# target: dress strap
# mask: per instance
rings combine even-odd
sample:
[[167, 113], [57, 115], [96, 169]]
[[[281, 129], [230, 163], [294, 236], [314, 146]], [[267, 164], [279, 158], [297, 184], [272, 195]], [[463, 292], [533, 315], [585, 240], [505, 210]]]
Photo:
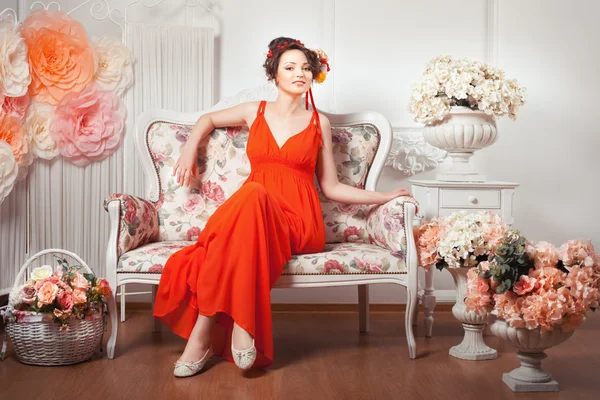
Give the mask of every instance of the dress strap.
[[264, 115], [264, 113], [266, 105], [266, 101], [264, 100], [263, 99], [260, 103], [257, 113], [257, 117], [260, 116]]
[[317, 139], [319, 144], [319, 147], [323, 147], [322, 135], [322, 131], [320, 121], [318, 110], [316, 109], [313, 96], [312, 91], [310, 88], [306, 95], [306, 108], [308, 111], [308, 100], [309, 96], [312, 105], [313, 111], [313, 116], [311, 120], [311, 124], [313, 119], [315, 120], [316, 128]]

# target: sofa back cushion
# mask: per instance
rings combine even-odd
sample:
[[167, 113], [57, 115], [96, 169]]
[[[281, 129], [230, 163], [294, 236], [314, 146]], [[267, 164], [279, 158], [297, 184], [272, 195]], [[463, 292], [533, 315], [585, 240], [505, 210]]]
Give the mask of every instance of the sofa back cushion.
[[[200, 144], [197, 154], [197, 167], [196, 176], [191, 179], [189, 187], [182, 187], [176, 183], [173, 173], [173, 169], [193, 126], [158, 121], [150, 125], [147, 134], [147, 142], [152, 160], [158, 175], [159, 185], [159, 199], [156, 205], [158, 210], [160, 231], [160, 241], [173, 240], [195, 240], [211, 214], [243, 184], [250, 172], [250, 164], [245, 151], [248, 138], [248, 128], [244, 127], [220, 128], [215, 130]], [[380, 140], [379, 133], [374, 125], [366, 123], [332, 127], [333, 151], [340, 182], [361, 188], [364, 186]], [[365, 231], [367, 207], [341, 204], [327, 200], [318, 188], [322, 203], [323, 213], [327, 231], [327, 242], [358, 241], [368, 242]]]

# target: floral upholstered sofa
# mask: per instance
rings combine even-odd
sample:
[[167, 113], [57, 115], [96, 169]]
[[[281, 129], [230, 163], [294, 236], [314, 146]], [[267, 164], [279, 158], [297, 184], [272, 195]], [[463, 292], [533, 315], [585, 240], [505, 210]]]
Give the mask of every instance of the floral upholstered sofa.
[[[111, 194], [105, 199], [104, 206], [109, 213], [111, 224], [107, 256], [107, 276], [113, 288], [129, 283], [158, 284], [164, 264], [172, 253], [194, 242], [211, 214], [243, 184], [250, 171], [245, 149], [248, 136], [248, 128], [234, 127], [216, 129], [202, 142], [198, 152], [198, 174], [189, 187], [180, 187], [172, 176], [173, 166], [199, 115], [155, 110], [141, 114], [136, 123], [136, 146], [147, 180], [147, 197], [143, 198], [125, 194]], [[417, 304], [417, 256], [412, 230], [417, 205], [413, 197], [400, 197], [380, 206], [343, 204], [328, 201], [319, 190], [327, 235], [325, 252], [294, 256], [283, 268], [283, 273], [276, 283], [277, 288], [358, 285], [360, 331], [368, 331], [368, 285], [378, 283], [396, 283], [407, 289], [407, 308], [405, 320], [409, 357], [415, 359], [416, 351], [412, 322]], [[381, 114], [366, 112], [349, 114], [326, 114], [332, 124], [333, 148], [339, 180], [352, 186], [374, 190], [391, 145], [392, 133], [390, 123]], [[207, 112], [248, 100], [247, 94], [216, 106]], [[252, 100], [273, 99], [273, 93], [254, 92]]]

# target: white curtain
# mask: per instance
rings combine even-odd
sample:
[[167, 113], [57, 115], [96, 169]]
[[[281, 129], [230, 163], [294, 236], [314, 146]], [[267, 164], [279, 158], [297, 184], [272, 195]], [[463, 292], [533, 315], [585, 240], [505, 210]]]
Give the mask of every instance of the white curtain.
[[[133, 137], [136, 117], [143, 111], [155, 108], [163, 108], [187, 112], [202, 110], [213, 105], [214, 34], [211, 28], [150, 25], [129, 22], [126, 26], [126, 44], [135, 57], [134, 72], [135, 81], [133, 87], [128, 90], [124, 99], [127, 106], [126, 129], [123, 143], [115, 154], [104, 160], [81, 168], [59, 158], [50, 161], [36, 160], [29, 170], [29, 180], [18, 184], [0, 206], [0, 294], [7, 293], [25, 259], [41, 250], [49, 248], [62, 248], [77, 253], [99, 276], [105, 274], [105, 253], [108, 236], [108, 216], [102, 206], [103, 199], [113, 191], [145, 197], [145, 184], [141, 166], [137, 158]], [[30, 229], [28, 238], [26, 228], [28, 224]], [[29, 193], [29, 208], [26, 199]]]

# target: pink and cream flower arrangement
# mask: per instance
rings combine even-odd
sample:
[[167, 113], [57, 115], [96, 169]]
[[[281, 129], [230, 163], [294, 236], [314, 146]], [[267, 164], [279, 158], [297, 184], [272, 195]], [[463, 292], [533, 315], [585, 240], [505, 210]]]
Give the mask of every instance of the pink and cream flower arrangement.
[[464, 210], [443, 218], [434, 218], [420, 226], [415, 232], [416, 242], [420, 264], [423, 268], [428, 269], [434, 266], [440, 270], [444, 268], [456, 268], [473, 267], [493, 256], [495, 247], [501, 242], [507, 228], [498, 215], [490, 212], [468, 213]]
[[[11, 192], [14, 182], [25, 177], [29, 166], [35, 158], [51, 159], [59, 154], [74, 164], [83, 167], [94, 161], [102, 160], [114, 152], [120, 144], [124, 128], [126, 108], [120, 97], [133, 83], [133, 57], [121, 41], [104, 37], [88, 39], [86, 31], [82, 24], [61, 11], [35, 10], [21, 23], [15, 25], [12, 19], [0, 19], [0, 157], [4, 162], [0, 169], [0, 202]], [[14, 170], [18, 170], [17, 179], [13, 178]]]
[[91, 319], [100, 317], [105, 311], [105, 305], [108, 297], [113, 294], [107, 280], [96, 278], [93, 274], [81, 273], [76, 266], [71, 266], [63, 259], [59, 259], [56, 273], [49, 264], [31, 270], [30, 279], [23, 285], [15, 286], [9, 296], [8, 310], [5, 314], [5, 320], [20, 322], [35, 314], [41, 314], [61, 324], [60, 331], [67, 331], [69, 319]]
[[572, 331], [584, 321], [586, 312], [598, 308], [600, 301], [600, 254], [596, 254], [593, 246], [590, 241], [576, 240], [568, 240], [558, 248], [547, 242], [529, 243], [515, 231], [509, 231], [498, 248], [497, 254], [489, 263], [485, 262], [469, 271], [465, 302], [467, 310], [482, 314], [489, 312], [506, 321], [509, 326], [516, 328], [534, 329], [539, 328], [543, 331], [550, 331], [559, 326], [564, 332]]

